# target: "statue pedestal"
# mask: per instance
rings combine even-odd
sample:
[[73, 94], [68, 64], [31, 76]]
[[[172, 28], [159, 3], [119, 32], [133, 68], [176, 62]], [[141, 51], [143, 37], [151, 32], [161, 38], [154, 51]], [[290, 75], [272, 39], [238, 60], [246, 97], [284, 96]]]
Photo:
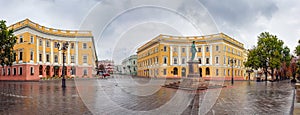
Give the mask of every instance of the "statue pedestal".
[[188, 63], [188, 77], [201, 77], [199, 72], [197, 72], [198, 68], [198, 66], [199, 62], [195, 61], [190, 61], [186, 62]]

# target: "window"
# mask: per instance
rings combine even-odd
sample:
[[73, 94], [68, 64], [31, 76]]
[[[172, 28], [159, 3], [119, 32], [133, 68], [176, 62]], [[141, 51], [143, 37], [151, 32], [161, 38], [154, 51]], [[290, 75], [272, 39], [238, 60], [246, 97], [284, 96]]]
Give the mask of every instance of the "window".
[[16, 68], [13, 68], [13, 75], [16, 75]]
[[54, 55], [54, 62], [57, 63], [58, 63], [58, 56], [56, 55]]
[[182, 48], [182, 53], [185, 53], [185, 48]]
[[50, 47], [50, 41], [48, 40], [46, 40], [46, 47]]
[[71, 75], [75, 75], [76, 71], [76, 69], [73, 65], [73, 67], [71, 67]]
[[39, 60], [41, 63], [42, 59], [42, 54], [39, 54]]
[[209, 58], [206, 58], [206, 64], [209, 64]]
[[167, 51], [167, 47], [165, 45], [163, 50], [164, 50], [165, 53]]
[[167, 70], [165, 69], [163, 69], [163, 74], [166, 75], [167, 74]]
[[175, 53], [177, 50], [177, 48], [176, 47], [173, 48], [174, 50]]
[[228, 57], [228, 65], [230, 65], [230, 57]]
[[34, 37], [32, 35], [30, 38], [30, 43], [34, 43]]
[[32, 67], [30, 67], [30, 74], [33, 75], [34, 75], [34, 68]]
[[226, 56], [224, 56], [223, 64], [226, 64]]
[[202, 59], [200, 58], [198, 58], [199, 64], [202, 64]]
[[227, 73], [229, 77], [230, 75], [230, 70], [228, 68], [228, 72]]
[[207, 45], [206, 50], [206, 52], [209, 52], [209, 47]]
[[39, 46], [42, 46], [42, 39], [39, 39]]
[[33, 61], [34, 56], [34, 52], [32, 50], [30, 53], [30, 60]]
[[50, 58], [49, 54], [46, 54], [46, 62], [50, 62]]
[[210, 75], [210, 70], [207, 66], [206, 71], [206, 75]]
[[182, 58], [182, 62], [180, 63], [185, 64], [185, 58]]
[[83, 63], [87, 63], [87, 56], [83, 56]]
[[74, 43], [71, 43], [71, 49], [74, 49]]
[[214, 63], [219, 64], [219, 58], [217, 56], [215, 61], [217, 61]]
[[87, 69], [84, 69], [83, 71], [83, 75], [85, 75], [86, 76], [88, 72]]
[[19, 60], [22, 61], [23, 53], [21, 50], [19, 53]]
[[220, 75], [219, 74], [219, 70], [217, 68], [216, 70], [216, 76]]
[[163, 59], [164, 64], [167, 64], [167, 57], [164, 57], [164, 61]]
[[7, 71], [7, 75], [10, 75], [10, 68], [8, 68]]
[[83, 49], [86, 49], [87, 47], [87, 43], [83, 43]]
[[59, 43], [55, 42], [54, 43], [54, 47], [57, 48], [58, 48], [57, 44]]
[[174, 58], [174, 64], [177, 64], [177, 58]]
[[224, 68], [223, 72], [224, 70], [223, 75], [226, 76], [226, 70]]
[[226, 51], [226, 46], [224, 46], [224, 51]]
[[198, 48], [198, 52], [201, 52], [201, 48]]
[[216, 51], [219, 51], [219, 46], [217, 44], [216, 49]]
[[22, 75], [22, 67], [19, 67], [19, 75]]
[[23, 36], [20, 36], [19, 39], [19, 43], [22, 43], [23, 41]]
[[71, 63], [75, 63], [75, 58], [72, 54], [71, 59]]
[[228, 52], [230, 52], [230, 48], [228, 48]]

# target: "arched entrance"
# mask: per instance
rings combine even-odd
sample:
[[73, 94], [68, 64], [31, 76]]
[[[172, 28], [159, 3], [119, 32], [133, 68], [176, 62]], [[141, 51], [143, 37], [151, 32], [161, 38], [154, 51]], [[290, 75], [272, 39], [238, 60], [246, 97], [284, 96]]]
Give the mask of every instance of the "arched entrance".
[[39, 67], [39, 75], [43, 75], [43, 66], [41, 64]]
[[199, 70], [199, 74], [201, 78], [202, 76], [202, 68], [200, 66]]
[[210, 70], [208, 66], [206, 69], [206, 75], [210, 75]]
[[176, 67], [174, 68], [173, 69], [173, 73], [174, 75], [178, 75], [178, 68]]
[[46, 75], [49, 76], [50, 74], [50, 66], [46, 66]]
[[59, 74], [59, 66], [54, 66], [54, 76], [58, 76]]
[[181, 75], [182, 77], [186, 77], [186, 68], [184, 66], [181, 71], [182, 72]]

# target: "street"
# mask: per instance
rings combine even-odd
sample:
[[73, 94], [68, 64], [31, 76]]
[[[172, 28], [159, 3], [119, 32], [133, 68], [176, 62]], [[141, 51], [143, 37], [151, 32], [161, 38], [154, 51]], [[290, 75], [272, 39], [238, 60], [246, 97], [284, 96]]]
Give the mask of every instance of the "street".
[[211, 81], [210, 84], [222, 84], [228, 87], [223, 88], [219, 88], [197, 91], [190, 91], [175, 89], [160, 87], [164, 84], [180, 80], [172, 79], [159, 79], [137, 78], [132, 78], [129, 76], [122, 76], [116, 75], [107, 79], [83, 79], [67, 80], [66, 89], [62, 89], [60, 80], [33, 82], [0, 82], [0, 114], [87, 114], [160, 114], [207, 114], [211, 115], [218, 114], [290, 114], [293, 101], [293, 86], [286, 81], [275, 82], [271, 83], [248, 81], [235, 81], [233, 87], [229, 81]]

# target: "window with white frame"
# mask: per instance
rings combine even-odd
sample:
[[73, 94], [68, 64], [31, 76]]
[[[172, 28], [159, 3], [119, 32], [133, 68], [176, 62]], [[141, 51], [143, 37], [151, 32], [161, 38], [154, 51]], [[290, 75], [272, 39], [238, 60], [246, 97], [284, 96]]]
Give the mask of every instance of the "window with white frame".
[[185, 58], [182, 58], [182, 59], [181, 63], [184, 64], [185, 64]]
[[16, 75], [17, 71], [16, 68], [13, 68], [13, 75]]
[[34, 43], [34, 37], [32, 36], [30, 36], [30, 43]]
[[9, 67], [7, 70], [7, 75], [10, 75], [11, 71]]
[[199, 64], [202, 64], [202, 59], [200, 58], [198, 58]]
[[71, 63], [75, 63], [75, 56], [73, 54], [71, 57]]
[[185, 48], [182, 48], [182, 53], [185, 53]]
[[167, 50], [167, 46], [163, 46], [165, 47], [163, 49], [165, 53]]
[[50, 55], [48, 54], [46, 54], [46, 62], [50, 62]]
[[209, 64], [209, 58], [206, 58], [206, 64]]
[[167, 70], [165, 69], [163, 69], [163, 75], [166, 75], [167, 74]]
[[83, 43], [83, 49], [87, 49], [87, 43]]
[[201, 48], [199, 46], [198, 48], [198, 52], [201, 52]]
[[164, 57], [163, 60], [164, 64], [167, 64], [167, 57]]
[[30, 67], [30, 74], [33, 75], [34, 75], [34, 68], [32, 67]]
[[83, 70], [83, 75], [87, 76], [86, 75], [88, 74], [88, 70], [86, 69]]
[[39, 46], [42, 46], [42, 39], [39, 39]]
[[216, 51], [219, 51], [219, 46], [217, 44], [216, 49]]
[[33, 61], [34, 59], [34, 53], [31, 49], [30, 54], [30, 60]]
[[40, 52], [39, 57], [39, 61], [42, 62], [42, 54]]
[[19, 67], [19, 75], [22, 75], [23, 71], [23, 68], [21, 67]]
[[48, 40], [46, 40], [46, 47], [50, 47], [50, 41]]
[[226, 64], [226, 56], [224, 56], [223, 64]]
[[206, 52], [209, 52], [209, 47], [207, 45], [206, 50]]
[[219, 57], [215, 57], [215, 63], [218, 64], [219, 64]]
[[219, 70], [217, 68], [216, 70], [216, 76], [220, 75], [219, 74]]
[[23, 36], [20, 36], [19, 39], [19, 43], [23, 43]]
[[74, 49], [74, 43], [71, 43], [71, 49]]
[[177, 64], [177, 58], [175, 56], [174, 61], [174, 62], [172, 63]]
[[19, 54], [19, 61], [22, 61], [23, 57], [23, 51], [20, 51]]
[[85, 54], [83, 57], [83, 63], [87, 63], [87, 58], [88, 58]]
[[54, 55], [54, 62], [57, 63], [58, 63], [58, 56], [56, 55]]

